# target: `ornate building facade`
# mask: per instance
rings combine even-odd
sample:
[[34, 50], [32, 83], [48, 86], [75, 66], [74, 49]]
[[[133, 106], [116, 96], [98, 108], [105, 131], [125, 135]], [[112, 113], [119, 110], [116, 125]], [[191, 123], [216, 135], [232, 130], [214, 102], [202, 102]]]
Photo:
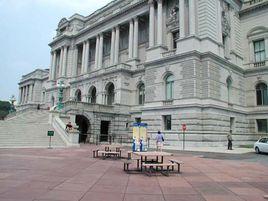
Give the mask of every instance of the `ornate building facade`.
[[[190, 145], [195, 146], [200, 143], [204, 145], [217, 145], [224, 144], [226, 140], [226, 135], [231, 129], [237, 144], [247, 143], [268, 132], [268, 99], [267, 95], [268, 69], [268, 0], [252, 0], [248, 1], [234, 0], [115, 0], [88, 16], [74, 15], [68, 19], [64, 18], [59, 22], [56, 36], [50, 44], [51, 50], [51, 63], [49, 75], [35, 92], [24, 76], [20, 84], [20, 101], [22, 107], [31, 100], [49, 107], [56, 105], [59, 99], [59, 82], [63, 82], [63, 108], [61, 112], [71, 117], [72, 121], [84, 128], [83, 132], [101, 141], [106, 141], [109, 136], [126, 135], [130, 132], [132, 123], [141, 121], [148, 124], [148, 131], [152, 136], [157, 130], [161, 130], [165, 133], [168, 145], [177, 147], [181, 142], [182, 137], [181, 124], [187, 124], [187, 140]], [[36, 99], [32, 99], [31, 90], [35, 95]], [[82, 126], [86, 121], [87, 127]]]

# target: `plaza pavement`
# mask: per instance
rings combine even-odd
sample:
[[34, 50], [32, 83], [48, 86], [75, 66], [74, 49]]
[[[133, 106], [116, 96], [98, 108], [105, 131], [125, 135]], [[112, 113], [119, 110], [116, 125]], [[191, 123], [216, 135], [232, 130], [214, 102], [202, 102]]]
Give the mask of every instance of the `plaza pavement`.
[[92, 150], [96, 146], [82, 146], [81, 148], [65, 149], [0, 149], [0, 201], [91, 201], [182, 201], [265, 201], [264, 196], [268, 194], [268, 166], [255, 162], [247, 162], [240, 160], [224, 160], [204, 158], [187, 153], [181, 152], [175, 153], [173, 157], [183, 161], [182, 172], [180, 175], [172, 175], [168, 177], [162, 176], [155, 176], [149, 177], [142, 174], [126, 174], [123, 170], [123, 165], [121, 160], [104, 160], [92, 158]]

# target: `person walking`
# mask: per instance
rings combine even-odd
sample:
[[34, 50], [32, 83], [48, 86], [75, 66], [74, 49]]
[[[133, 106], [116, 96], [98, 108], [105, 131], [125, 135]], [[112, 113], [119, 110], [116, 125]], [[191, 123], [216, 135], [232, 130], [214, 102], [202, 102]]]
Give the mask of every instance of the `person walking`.
[[227, 136], [228, 144], [228, 150], [232, 150], [232, 140], [233, 142], [232, 135], [232, 131], [231, 129]]
[[162, 151], [163, 148], [164, 136], [160, 131], [158, 131], [156, 137], [156, 143], [157, 151]]

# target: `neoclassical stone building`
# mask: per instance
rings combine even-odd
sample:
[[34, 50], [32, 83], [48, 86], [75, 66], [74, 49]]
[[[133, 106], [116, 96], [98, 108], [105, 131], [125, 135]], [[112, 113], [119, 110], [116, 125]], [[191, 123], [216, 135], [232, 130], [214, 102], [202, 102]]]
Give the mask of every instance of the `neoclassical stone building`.
[[[225, 143], [227, 133], [232, 130], [236, 144], [247, 143], [268, 132], [267, 124], [268, 116], [268, 99], [267, 95], [268, 71], [268, 0], [252, 0], [248, 1], [236, 0], [115, 0], [88, 16], [74, 15], [68, 19], [64, 18], [58, 23], [57, 34], [50, 44], [51, 50], [51, 64], [48, 77], [37, 81], [44, 81], [37, 90], [33, 90], [31, 82], [24, 77], [20, 83], [20, 98], [22, 107], [29, 100], [51, 107], [57, 104], [59, 91], [59, 82], [63, 81], [64, 107], [62, 111], [81, 127], [83, 131], [101, 141], [106, 141], [108, 136], [127, 135], [133, 122], [140, 121], [148, 123], [148, 131], [150, 135], [161, 129], [166, 135], [167, 145], [177, 146], [181, 143], [182, 135], [181, 127], [183, 123], [187, 124], [187, 140], [189, 145], [219, 145]], [[31, 99], [31, 89], [35, 94], [36, 99]], [[38, 70], [33, 73], [43, 71]]]

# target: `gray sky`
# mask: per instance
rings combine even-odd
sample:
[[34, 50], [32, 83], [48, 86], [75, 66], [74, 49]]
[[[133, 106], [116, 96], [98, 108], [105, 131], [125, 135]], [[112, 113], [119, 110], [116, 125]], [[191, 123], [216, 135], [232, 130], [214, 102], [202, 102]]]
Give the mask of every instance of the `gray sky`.
[[58, 22], [64, 17], [68, 18], [75, 13], [78, 13], [86, 16], [110, 2], [112, 0], [0, 0], [0, 83], [0, 100], [8, 100], [13, 94], [18, 97], [18, 83], [22, 75], [26, 74], [37, 68], [48, 68], [50, 63], [50, 51], [48, 44], [55, 35]]

